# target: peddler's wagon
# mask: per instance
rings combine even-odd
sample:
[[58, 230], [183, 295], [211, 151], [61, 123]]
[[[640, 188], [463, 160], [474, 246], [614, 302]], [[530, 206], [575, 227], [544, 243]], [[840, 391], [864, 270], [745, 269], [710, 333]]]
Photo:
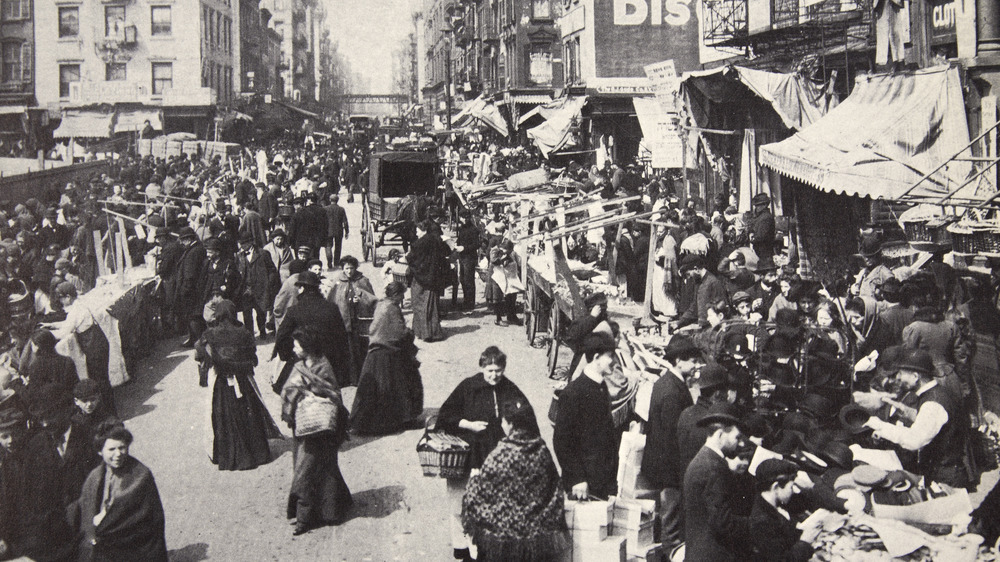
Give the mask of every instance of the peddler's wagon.
[[377, 263], [377, 247], [387, 245], [402, 245], [405, 249], [415, 237], [415, 225], [418, 202], [423, 198], [431, 198], [435, 192], [439, 170], [439, 160], [434, 152], [414, 151], [390, 151], [372, 154], [370, 165], [370, 180], [363, 197], [362, 238], [363, 258]]

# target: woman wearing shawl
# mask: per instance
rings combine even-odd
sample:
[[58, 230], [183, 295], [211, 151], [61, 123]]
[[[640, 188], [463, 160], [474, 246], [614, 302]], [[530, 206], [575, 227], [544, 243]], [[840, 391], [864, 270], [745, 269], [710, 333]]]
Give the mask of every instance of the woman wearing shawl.
[[83, 486], [79, 500], [70, 506], [71, 518], [76, 525], [79, 537], [77, 556], [78, 561], [137, 562], [167, 562], [167, 554], [164, 532], [165, 518], [157, 486], [149, 469], [128, 454], [134, 436], [119, 422], [111, 421], [99, 425], [95, 446], [104, 462], [90, 473]]
[[563, 510], [564, 498], [558, 473], [550, 453], [539, 434], [533, 408], [524, 400], [512, 400], [504, 403], [502, 409], [502, 425], [507, 434], [487, 457], [479, 473], [471, 477], [463, 500], [462, 521], [464, 529], [478, 548], [477, 560], [485, 562], [516, 560], [523, 562], [555, 560], [567, 543], [567, 530]]
[[287, 505], [287, 518], [296, 520], [293, 535], [300, 535], [325, 523], [336, 525], [343, 521], [353, 502], [350, 491], [340, 471], [338, 457], [339, 446], [346, 439], [347, 419], [336, 377], [328, 359], [324, 356], [319, 339], [311, 332], [299, 329], [293, 333], [293, 350], [299, 358], [282, 390], [282, 419], [294, 430], [297, 407], [302, 399], [312, 394], [332, 400], [340, 408], [335, 431], [295, 437], [295, 447], [293, 451], [294, 475]]
[[417, 225], [417, 239], [406, 258], [413, 274], [411, 301], [413, 312], [412, 326], [415, 337], [428, 342], [442, 340], [445, 336], [441, 326], [439, 308], [439, 296], [448, 283], [448, 258], [451, 252], [450, 248], [439, 236], [440, 229], [433, 221], [425, 220]]
[[406, 327], [401, 308], [406, 287], [398, 282], [390, 282], [385, 289], [386, 297], [377, 303], [369, 333], [370, 344], [361, 374], [352, 409], [351, 423], [353, 430], [360, 434], [385, 434], [397, 431], [420, 415], [423, 408], [423, 388], [413, 338], [413, 332]]
[[350, 380], [353, 385], [357, 385], [367, 350], [367, 327], [361, 326], [358, 320], [361, 316], [370, 317], [377, 300], [374, 290], [368, 278], [358, 271], [359, 261], [352, 256], [345, 256], [341, 259], [342, 271], [334, 277], [334, 284], [328, 299], [337, 306], [343, 319], [348, 336], [348, 345], [350, 353]]
[[848, 322], [856, 338], [858, 349], [855, 355], [861, 357], [868, 355], [874, 350], [882, 351], [892, 345], [892, 338], [879, 318], [878, 303], [874, 298], [865, 296], [851, 298], [845, 305], [845, 312]]
[[263, 403], [253, 376], [258, 361], [254, 339], [250, 332], [237, 321], [235, 304], [226, 299], [216, 305], [216, 325], [205, 332], [196, 344], [196, 361], [206, 361], [213, 367], [216, 375], [212, 399], [212, 423], [214, 439], [211, 460], [222, 470], [248, 470], [272, 461], [267, 438], [280, 438], [280, 432]]

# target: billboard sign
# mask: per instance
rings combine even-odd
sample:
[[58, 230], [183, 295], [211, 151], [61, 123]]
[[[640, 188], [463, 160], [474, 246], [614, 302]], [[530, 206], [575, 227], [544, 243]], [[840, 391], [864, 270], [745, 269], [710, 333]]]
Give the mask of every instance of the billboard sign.
[[645, 66], [669, 59], [674, 60], [678, 73], [699, 69], [699, 28], [695, 0], [594, 0], [593, 9], [596, 73], [596, 78], [645, 78]]

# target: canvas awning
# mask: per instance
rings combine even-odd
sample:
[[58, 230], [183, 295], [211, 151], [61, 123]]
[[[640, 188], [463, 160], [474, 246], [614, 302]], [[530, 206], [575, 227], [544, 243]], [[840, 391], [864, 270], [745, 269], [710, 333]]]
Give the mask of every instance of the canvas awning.
[[162, 131], [162, 117], [160, 109], [138, 109], [136, 110], [123, 110], [118, 112], [114, 128], [114, 133], [142, 131], [146, 120], [149, 120], [150, 124], [155, 131]]
[[480, 122], [492, 128], [506, 138], [509, 134], [507, 128], [507, 123], [497, 106], [491, 101], [487, 101], [483, 95], [467, 103], [453, 120], [453, 127], [460, 128], [468, 125], [475, 121]]
[[105, 113], [93, 111], [76, 110], [64, 112], [59, 126], [53, 133], [53, 138], [107, 138], [111, 136], [115, 117], [115, 113]]
[[[858, 76], [854, 90], [848, 98], [822, 118], [785, 140], [759, 147], [761, 164], [776, 171], [827, 192], [873, 198], [896, 199], [927, 173], [944, 163], [970, 141], [958, 69], [940, 66], [908, 73]], [[952, 162], [930, 180], [923, 182], [909, 194], [916, 198], [940, 198], [961, 185], [972, 169], [968, 162]]]
[[291, 104], [279, 101], [278, 103], [283, 106], [294, 111], [299, 113], [307, 117], [317, 119], [321, 117], [320, 115], [302, 108], [296, 106]]
[[[545, 105], [549, 109], [553, 109], [551, 113], [542, 124], [527, 131], [527, 136], [532, 140], [546, 158], [551, 153], [559, 150], [567, 145], [571, 141], [573, 124], [580, 119], [583, 107], [587, 101], [587, 96], [579, 96], [555, 101]], [[556, 108], [556, 102], [560, 102]]]

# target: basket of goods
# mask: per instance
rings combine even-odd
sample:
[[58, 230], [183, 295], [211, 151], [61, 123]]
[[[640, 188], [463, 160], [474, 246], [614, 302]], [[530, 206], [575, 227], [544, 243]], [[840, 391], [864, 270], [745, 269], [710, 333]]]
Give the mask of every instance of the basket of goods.
[[955, 220], [955, 217], [945, 215], [940, 207], [928, 205], [917, 205], [904, 212], [899, 216], [898, 221], [905, 234], [907, 240], [913, 249], [920, 251], [934, 251], [952, 246], [951, 235], [946, 227]]
[[417, 444], [416, 448], [424, 476], [438, 476], [442, 478], [463, 478], [469, 475], [469, 460], [471, 448], [467, 442], [456, 436], [440, 431], [432, 430], [429, 425]]
[[967, 216], [947, 227], [947, 231], [952, 235], [952, 248], [956, 253], [973, 254], [989, 254], [1000, 256], [1000, 226], [996, 219], [979, 219]]

